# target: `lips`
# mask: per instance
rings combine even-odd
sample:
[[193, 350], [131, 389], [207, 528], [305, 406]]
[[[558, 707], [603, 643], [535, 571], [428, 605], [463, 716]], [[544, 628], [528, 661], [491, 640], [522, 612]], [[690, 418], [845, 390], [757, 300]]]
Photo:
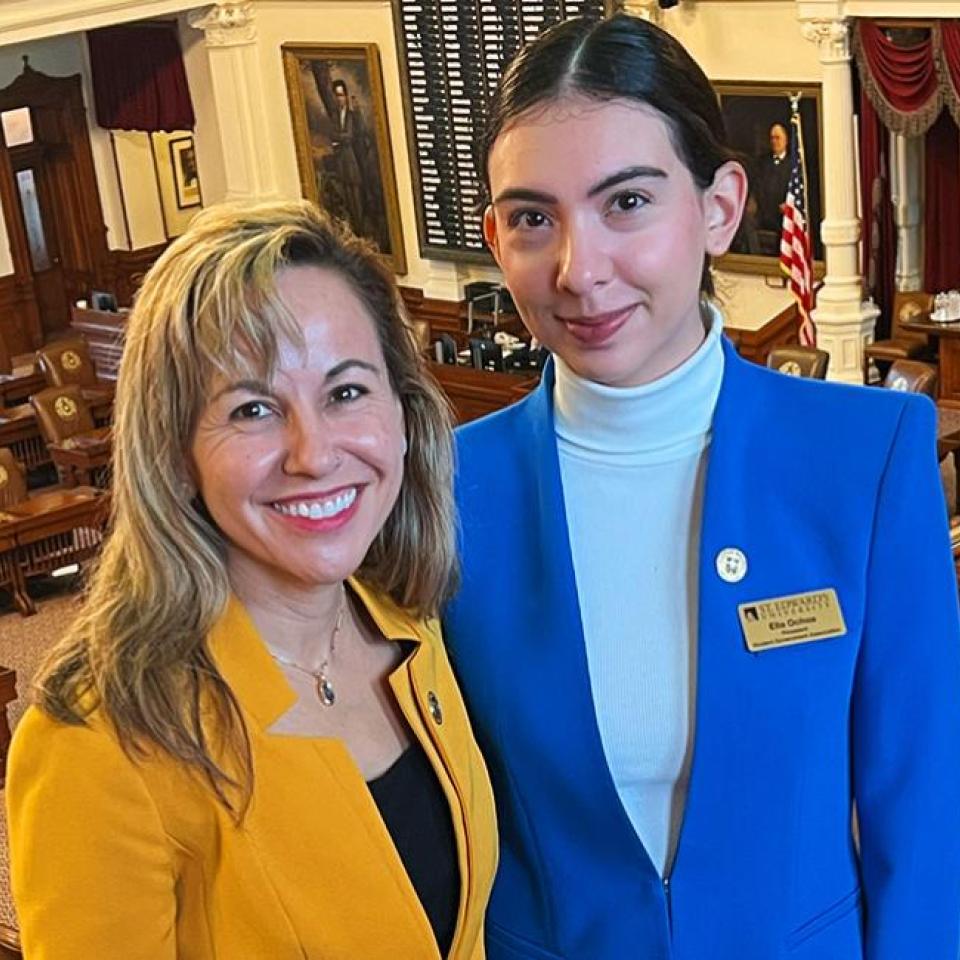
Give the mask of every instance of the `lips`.
[[573, 318], [558, 317], [571, 336], [584, 345], [597, 346], [604, 344], [617, 333], [634, 311], [635, 304], [612, 311]]
[[357, 486], [350, 486], [322, 494], [286, 498], [271, 504], [274, 511], [295, 526], [315, 531], [334, 529], [344, 524], [356, 511], [360, 490]]

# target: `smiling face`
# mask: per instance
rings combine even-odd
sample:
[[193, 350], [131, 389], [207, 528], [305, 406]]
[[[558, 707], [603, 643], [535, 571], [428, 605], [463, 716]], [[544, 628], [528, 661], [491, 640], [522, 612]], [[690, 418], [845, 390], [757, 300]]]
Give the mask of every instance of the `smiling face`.
[[746, 191], [746, 177], [738, 163], [723, 164], [706, 190], [700, 190], [675, 150], [662, 115], [640, 103], [616, 100], [601, 102], [574, 96], [529, 111], [507, 127], [494, 143], [488, 160], [492, 203], [484, 218], [485, 235], [520, 313], [531, 333], [582, 377], [611, 386], [631, 386], [653, 381], [680, 364], [695, 351], [705, 335], [700, 310], [700, 283], [704, 256], [725, 253], [739, 222]]
[[339, 582], [357, 569], [393, 507], [402, 483], [405, 445], [402, 407], [393, 391], [373, 322], [348, 282], [335, 270], [312, 266], [283, 268], [277, 276], [277, 291], [302, 330], [303, 346], [280, 340], [276, 365], [268, 384], [217, 376], [198, 421], [190, 451], [195, 477], [205, 506], [227, 540], [227, 565], [232, 583], [249, 599], [251, 591], [274, 591], [294, 584], [299, 588]]

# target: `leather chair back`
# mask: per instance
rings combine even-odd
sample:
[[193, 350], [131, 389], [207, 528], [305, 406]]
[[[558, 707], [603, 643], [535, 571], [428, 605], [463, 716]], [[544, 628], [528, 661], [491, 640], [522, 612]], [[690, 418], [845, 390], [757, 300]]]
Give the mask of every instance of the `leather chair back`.
[[0, 510], [24, 501], [27, 497], [27, 486], [25, 470], [8, 447], [0, 447]]
[[785, 374], [817, 379], [825, 379], [829, 361], [829, 354], [825, 351], [816, 348], [797, 345], [774, 347], [769, 353], [767, 359], [767, 367]]
[[49, 343], [37, 352], [40, 368], [49, 386], [62, 386], [74, 384], [86, 387], [98, 387], [98, 380], [95, 369], [86, 341], [82, 338], [73, 338]]
[[897, 360], [892, 364], [883, 384], [887, 388], [900, 391], [925, 394], [936, 400], [938, 380], [938, 369], [930, 364], [912, 360]]
[[88, 405], [82, 396], [80, 387], [76, 385], [67, 385], [47, 388], [31, 396], [30, 400], [46, 442], [60, 444], [76, 434], [92, 430], [95, 426], [92, 414]]
[[899, 340], [927, 342], [927, 336], [922, 333], [904, 330], [901, 325], [903, 321], [928, 318], [933, 306], [933, 294], [921, 291], [898, 291], [894, 295], [892, 308], [890, 338]]

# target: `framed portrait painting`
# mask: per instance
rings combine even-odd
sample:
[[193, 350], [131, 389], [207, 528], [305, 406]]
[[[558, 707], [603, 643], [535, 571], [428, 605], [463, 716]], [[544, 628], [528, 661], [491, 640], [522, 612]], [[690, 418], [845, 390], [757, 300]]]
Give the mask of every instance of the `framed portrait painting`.
[[178, 209], [200, 206], [202, 202], [194, 141], [192, 135], [170, 139], [168, 144], [171, 168], [173, 172], [174, 193]]
[[820, 84], [715, 82], [730, 142], [740, 154], [748, 173], [749, 194], [742, 222], [729, 253], [717, 262], [719, 269], [780, 276], [779, 253], [783, 206], [791, 173], [791, 95], [800, 94], [799, 109], [806, 177], [807, 213], [811, 237], [815, 276], [823, 276], [823, 246], [820, 234], [824, 205], [823, 199], [821, 101]]
[[355, 233], [374, 242], [397, 274], [407, 272], [396, 184], [378, 50], [376, 44], [283, 44], [282, 51], [302, 193], [332, 215], [347, 222]]

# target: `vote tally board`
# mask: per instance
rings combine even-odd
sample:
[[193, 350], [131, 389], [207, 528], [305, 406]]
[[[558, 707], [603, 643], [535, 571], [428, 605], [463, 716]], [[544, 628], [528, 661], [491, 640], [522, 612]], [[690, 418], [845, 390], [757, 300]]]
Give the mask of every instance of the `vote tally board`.
[[546, 28], [562, 20], [581, 15], [599, 18], [604, 14], [605, 0], [392, 0], [401, 58], [407, 130], [411, 157], [421, 255], [425, 258], [489, 262], [481, 231], [481, 212], [477, 209], [481, 196], [477, 157], [488, 104], [504, 68], [516, 51]]

